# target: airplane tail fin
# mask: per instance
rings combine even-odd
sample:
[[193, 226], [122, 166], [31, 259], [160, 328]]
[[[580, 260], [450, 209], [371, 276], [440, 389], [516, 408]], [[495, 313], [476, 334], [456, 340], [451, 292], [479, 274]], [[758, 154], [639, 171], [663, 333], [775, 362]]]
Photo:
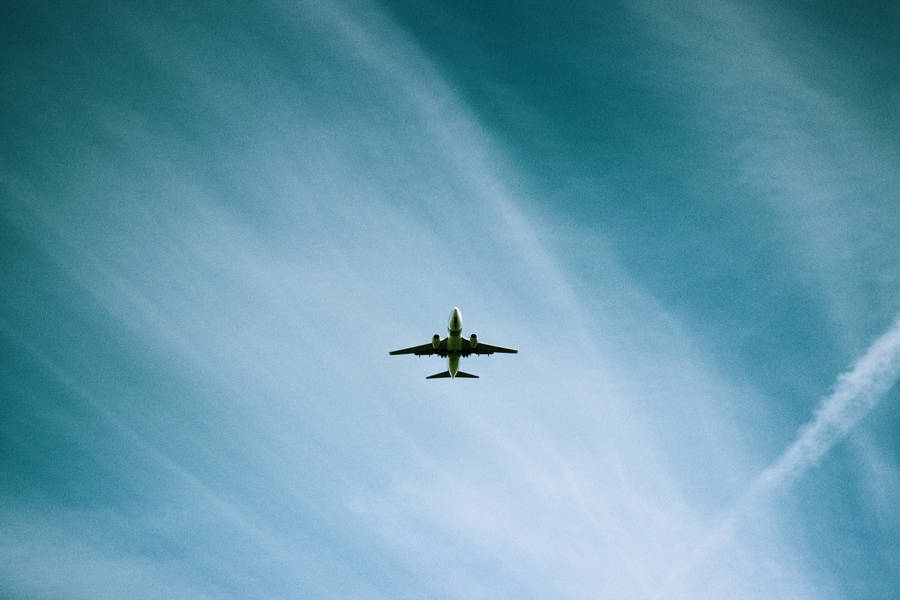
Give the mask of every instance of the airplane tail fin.
[[[451, 378], [449, 371], [445, 371], [429, 376], [425, 379], [446, 378]], [[456, 377], [467, 378], [479, 378], [479, 376], [467, 373], [460, 371], [456, 372]]]

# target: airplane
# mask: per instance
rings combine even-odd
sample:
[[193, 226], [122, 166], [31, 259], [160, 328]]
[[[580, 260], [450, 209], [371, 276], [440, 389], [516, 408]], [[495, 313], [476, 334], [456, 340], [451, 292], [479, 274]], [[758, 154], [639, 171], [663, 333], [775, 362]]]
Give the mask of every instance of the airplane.
[[462, 320], [459, 308], [454, 306], [450, 314], [448, 329], [449, 336], [442, 340], [438, 334], [434, 335], [431, 343], [389, 352], [390, 355], [409, 354], [414, 354], [418, 356], [437, 354], [448, 359], [448, 370], [426, 377], [426, 379], [447, 378], [477, 378], [479, 376], [463, 372], [458, 370], [460, 357], [467, 357], [471, 354], [488, 355], [495, 353], [517, 353], [517, 349], [511, 349], [485, 344], [478, 341], [477, 335], [473, 333], [468, 339], [462, 337]]

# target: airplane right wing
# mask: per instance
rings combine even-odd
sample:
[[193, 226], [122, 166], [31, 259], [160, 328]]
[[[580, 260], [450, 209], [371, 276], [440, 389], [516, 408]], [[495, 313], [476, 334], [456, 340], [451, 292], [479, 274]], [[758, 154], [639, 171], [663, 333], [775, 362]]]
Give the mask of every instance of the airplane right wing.
[[517, 349], [511, 349], [487, 344], [480, 342], [473, 348], [469, 340], [463, 337], [462, 342], [463, 348], [462, 353], [463, 356], [469, 356], [470, 354], [485, 355], [489, 355], [495, 353], [517, 353]]
[[425, 344], [418, 346], [397, 350], [389, 352], [390, 355], [409, 354], [414, 354], [418, 356], [433, 355], [437, 354], [445, 358], [447, 353], [446, 351], [447, 341], [445, 337], [439, 344], [437, 349], [434, 347], [432, 343]]

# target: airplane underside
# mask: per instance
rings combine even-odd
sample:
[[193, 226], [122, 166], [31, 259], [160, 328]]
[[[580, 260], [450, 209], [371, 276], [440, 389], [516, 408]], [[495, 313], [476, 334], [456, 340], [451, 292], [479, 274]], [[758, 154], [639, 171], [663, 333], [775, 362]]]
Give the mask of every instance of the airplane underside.
[[448, 370], [425, 377], [427, 379], [450, 378], [460, 377], [465, 378], [480, 378], [476, 375], [459, 371], [459, 361], [462, 356], [479, 355], [489, 355], [496, 352], [503, 353], [516, 353], [518, 350], [489, 345], [479, 341], [477, 336], [473, 333], [468, 339], [462, 337], [462, 321], [459, 309], [455, 306], [451, 312], [448, 327], [448, 336], [442, 340], [438, 334], [433, 335], [431, 343], [388, 352], [392, 355], [401, 354], [414, 354], [418, 356], [439, 355], [448, 359]]

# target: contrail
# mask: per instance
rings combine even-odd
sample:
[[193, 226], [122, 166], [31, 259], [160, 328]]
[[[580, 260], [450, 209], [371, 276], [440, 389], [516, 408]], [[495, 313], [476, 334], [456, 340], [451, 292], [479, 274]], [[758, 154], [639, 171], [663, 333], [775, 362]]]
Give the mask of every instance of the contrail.
[[772, 463], [759, 474], [745, 493], [726, 514], [715, 529], [707, 535], [682, 567], [673, 572], [653, 598], [658, 599], [666, 597], [680, 581], [690, 574], [698, 562], [729, 540], [736, 525], [748, 514], [756, 504], [778, 490], [788, 487], [852, 430], [859, 421], [874, 408], [900, 377], [900, 314], [887, 332], [877, 339], [849, 371], [838, 376], [833, 392], [823, 399], [812, 420], [801, 427], [794, 442]]

